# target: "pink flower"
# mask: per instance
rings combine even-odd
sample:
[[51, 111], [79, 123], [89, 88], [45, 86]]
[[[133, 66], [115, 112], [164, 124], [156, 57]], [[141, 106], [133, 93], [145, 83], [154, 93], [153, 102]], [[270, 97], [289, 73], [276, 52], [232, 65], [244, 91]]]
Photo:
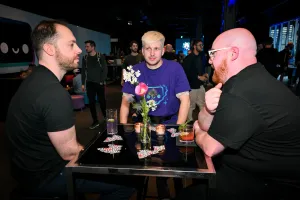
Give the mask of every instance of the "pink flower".
[[138, 84], [135, 88], [135, 94], [139, 96], [143, 96], [147, 93], [148, 89], [148, 86], [144, 83], [142, 82]]

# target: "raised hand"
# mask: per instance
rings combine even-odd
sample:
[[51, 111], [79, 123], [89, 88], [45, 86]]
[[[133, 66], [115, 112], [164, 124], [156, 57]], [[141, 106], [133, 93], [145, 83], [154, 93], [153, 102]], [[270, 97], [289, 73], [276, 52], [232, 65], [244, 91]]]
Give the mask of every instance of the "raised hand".
[[212, 114], [216, 112], [216, 109], [218, 106], [221, 94], [222, 94], [222, 89], [221, 91], [222, 85], [222, 83], [219, 83], [213, 88], [209, 90], [205, 93], [205, 107], [208, 113]]

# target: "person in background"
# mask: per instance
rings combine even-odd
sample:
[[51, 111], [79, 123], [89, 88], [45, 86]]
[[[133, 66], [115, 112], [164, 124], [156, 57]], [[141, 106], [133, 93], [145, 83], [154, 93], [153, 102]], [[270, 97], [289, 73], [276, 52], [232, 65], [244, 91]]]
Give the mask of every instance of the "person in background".
[[182, 65], [185, 58], [185, 56], [183, 52], [184, 51], [178, 51], [178, 56], [177, 61]]
[[259, 51], [258, 52], [256, 56], [258, 61], [264, 65], [266, 69], [273, 77], [277, 79], [278, 75], [279, 75], [278, 70], [280, 68], [276, 67], [280, 64], [279, 55], [277, 49], [273, 48], [273, 39], [274, 38], [270, 37], [265, 41], [265, 45], [264, 48]]
[[282, 82], [284, 77], [287, 75], [289, 75], [291, 71], [291, 68], [289, 71], [290, 60], [292, 57], [292, 50], [294, 46], [291, 44], [287, 44], [283, 50], [279, 52], [280, 68], [280, 81]]
[[36, 69], [36, 65], [31, 63], [31, 65], [30, 63], [26, 71], [23, 71], [20, 76], [23, 80], [24, 79], [28, 77], [32, 72], [35, 67]]
[[89, 106], [93, 122], [89, 128], [90, 129], [94, 129], [100, 126], [97, 113], [96, 106], [96, 94], [100, 104], [100, 108], [105, 121], [106, 119], [106, 97], [105, 90], [107, 75], [108, 70], [107, 65], [105, 58], [101, 53], [96, 51], [96, 46], [95, 41], [89, 40], [85, 42], [85, 47], [87, 54], [83, 57], [82, 62], [82, 90], [87, 92], [88, 97], [89, 101]]
[[288, 78], [288, 85], [289, 87], [293, 87], [296, 81], [295, 78], [295, 74], [297, 66], [295, 64], [295, 50], [293, 42], [288, 42], [287, 46], [289, 47], [290, 55], [288, 61], [288, 66], [287, 70]]
[[296, 85], [295, 92], [298, 97], [300, 96], [300, 54], [298, 50], [295, 57], [295, 64], [297, 68], [296, 74], [296, 78], [295, 79], [297, 80], [295, 80], [297, 84]]
[[257, 46], [257, 53], [258, 53], [262, 50], [264, 49], [264, 44], [263, 43], [259, 43]]
[[173, 46], [171, 44], [167, 44], [165, 47], [165, 51], [163, 56], [162, 57], [167, 60], [170, 60], [177, 61], [176, 55], [173, 51]]
[[209, 77], [207, 73], [205, 73], [205, 66], [203, 60], [203, 48], [204, 46], [202, 41], [200, 40], [194, 40], [192, 46], [193, 50], [191, 54], [186, 57], [183, 63], [183, 68], [188, 79], [191, 90], [189, 94], [190, 96], [190, 106], [188, 116], [188, 120], [192, 122], [193, 121], [193, 113], [194, 109], [195, 109], [197, 105], [200, 111], [203, 107], [205, 103], [205, 91], [204, 84], [208, 79]]
[[139, 54], [138, 49], [138, 43], [134, 40], [130, 42], [130, 49], [131, 53], [125, 57], [123, 64], [122, 74], [121, 83], [122, 87], [124, 83], [123, 72], [123, 71], [128, 69], [126, 68], [131, 65], [132, 66], [133, 66], [143, 61], [144, 59], [142, 54]]
[[73, 93], [77, 94], [78, 95], [82, 95], [86, 92], [82, 91], [82, 79], [81, 74], [79, 69], [74, 69], [73, 71], [75, 75], [75, 77], [73, 79]]
[[[10, 103], [8, 111], [5, 125], [9, 148], [9, 156], [11, 163], [11, 171], [12, 175], [18, 182], [18, 186], [21, 194], [27, 194], [37, 199], [41, 199], [47, 197], [67, 197], [67, 187], [66, 178], [64, 172], [65, 167], [69, 165], [74, 165], [84, 147], [78, 142], [76, 134], [74, 113], [71, 99], [69, 94], [60, 83], [67, 71], [71, 71], [78, 68], [79, 62], [79, 56], [82, 52], [76, 43], [76, 39], [67, 25], [60, 21], [46, 20], [39, 23], [34, 29], [32, 33], [32, 42], [39, 61], [39, 66], [22, 83]], [[101, 199], [129, 199], [134, 191], [133, 188], [113, 184], [109, 184], [99, 181], [93, 181], [82, 179], [76, 179], [76, 190], [80, 193], [101, 193]]]

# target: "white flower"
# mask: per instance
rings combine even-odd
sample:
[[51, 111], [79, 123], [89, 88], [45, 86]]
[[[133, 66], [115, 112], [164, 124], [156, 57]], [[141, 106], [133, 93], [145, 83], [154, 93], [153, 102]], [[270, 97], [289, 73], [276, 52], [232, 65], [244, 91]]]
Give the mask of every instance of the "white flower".
[[135, 76], [138, 77], [141, 75], [140, 71], [139, 70], [135, 72]]
[[126, 72], [122, 75], [124, 75], [124, 80], [125, 82], [129, 82], [131, 79], [131, 74], [127, 72]]
[[124, 75], [124, 81], [126, 82], [130, 82], [132, 84], [138, 84], [137, 76], [138, 78], [140, 75], [140, 71], [138, 70], [139, 71], [134, 71], [132, 68], [132, 66], [129, 66], [127, 67], [128, 71], [124, 71], [123, 77]]
[[[139, 112], [141, 112], [141, 114], [143, 117], [148, 114], [145, 114], [146, 111], [148, 113], [149, 110], [154, 111], [156, 110], [157, 106], [156, 101], [152, 99], [147, 101], [145, 106], [147, 107], [145, 108], [143, 108], [144, 106], [141, 105], [141, 101], [140, 103], [134, 103], [134, 99], [132, 98], [128, 98], [128, 101], [133, 104], [133, 108], [137, 110]], [[124, 70], [124, 74], [123, 74], [125, 83], [126, 82], [130, 82], [132, 84], [138, 84], [138, 79], [137, 79], [141, 74], [140, 70], [134, 71], [132, 66], [131, 65], [127, 67], [128, 71]]]
[[129, 72], [132, 68], [132, 65], [131, 65], [127, 67], [127, 68]]
[[156, 100], [148, 100], [147, 103], [147, 107], [151, 109], [153, 111], [155, 111], [157, 107], [157, 105], [155, 101]]
[[132, 77], [132, 79], [133, 83], [137, 83], [138, 82], [136, 77]]

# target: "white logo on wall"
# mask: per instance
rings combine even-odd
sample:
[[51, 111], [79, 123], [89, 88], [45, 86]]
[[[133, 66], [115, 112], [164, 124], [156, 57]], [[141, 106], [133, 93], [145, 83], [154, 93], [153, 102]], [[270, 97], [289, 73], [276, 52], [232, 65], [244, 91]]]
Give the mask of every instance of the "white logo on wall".
[[182, 44], [182, 48], [187, 49], [185, 50], [190, 50], [190, 43], [189, 42], [185, 42]]
[[[0, 46], [0, 48], [1, 52], [5, 54], [9, 52], [9, 48], [7, 44], [4, 42], [2, 42]], [[23, 44], [22, 47], [22, 51], [26, 54], [28, 54], [29, 50], [29, 48], [27, 44]], [[19, 48], [11, 48], [14, 53], [17, 54], [19, 53]]]

